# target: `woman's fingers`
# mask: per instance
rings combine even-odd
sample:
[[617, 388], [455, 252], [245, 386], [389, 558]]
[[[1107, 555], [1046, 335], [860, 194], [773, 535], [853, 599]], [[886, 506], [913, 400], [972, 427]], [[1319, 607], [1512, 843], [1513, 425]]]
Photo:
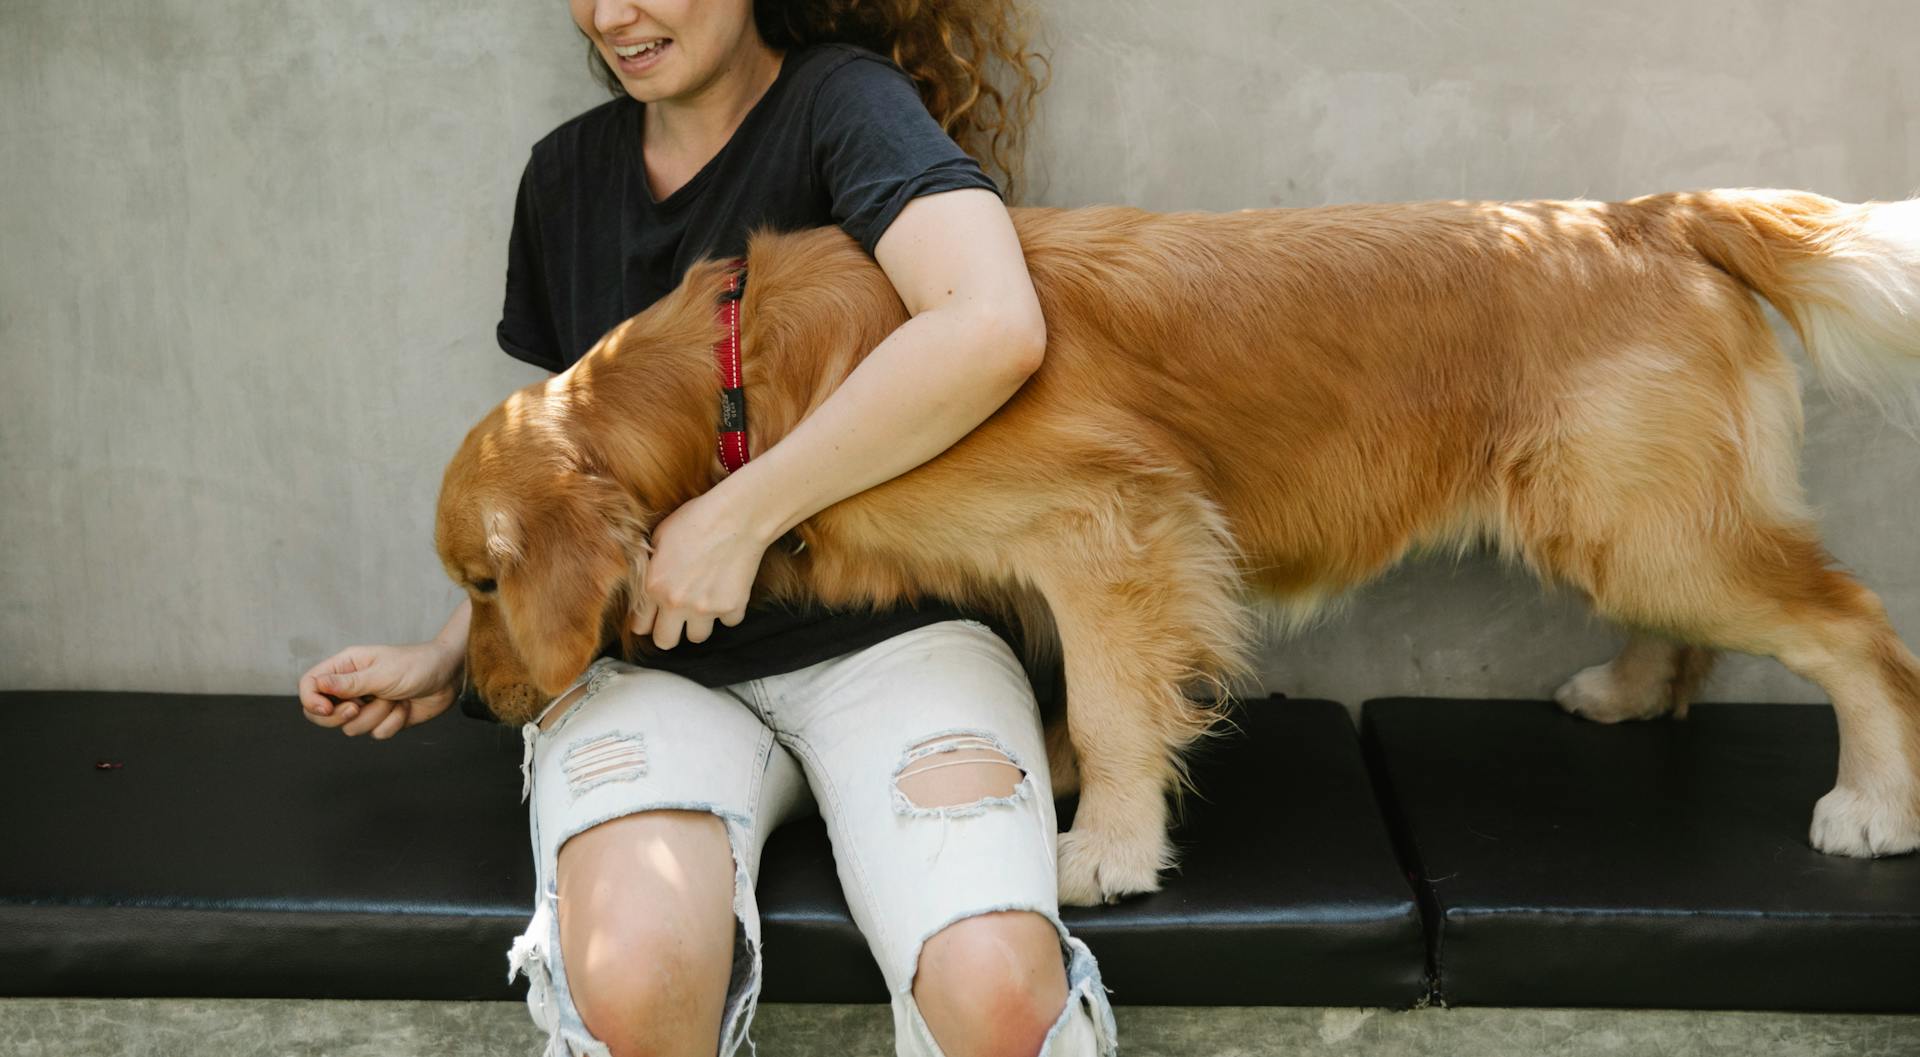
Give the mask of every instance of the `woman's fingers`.
[[[310, 670], [320, 704], [349, 701], [353, 699], [377, 697], [392, 693], [393, 664], [383, 663], [387, 648], [355, 646], [342, 651]], [[315, 709], [323, 714], [334, 709]]]
[[410, 710], [408, 706], [402, 705], [391, 709], [387, 716], [376, 725], [371, 732], [371, 737], [375, 740], [385, 740], [390, 738], [408, 725]]
[[377, 698], [369, 701], [358, 709], [359, 714], [342, 728], [342, 732], [350, 737], [366, 733], [379, 724], [394, 707], [394, 702]]
[[331, 709], [326, 713], [319, 713], [307, 708], [303, 708], [302, 713], [309, 722], [317, 726], [328, 729], [335, 729], [345, 724], [351, 716], [344, 714], [345, 709]]
[[658, 612], [653, 620], [652, 637], [655, 644], [659, 649], [671, 649], [680, 642], [686, 621], [684, 616], [679, 610], [662, 610]]
[[342, 676], [353, 673], [363, 666], [367, 648], [356, 646], [341, 651], [317, 663], [304, 673], [299, 682], [299, 695], [303, 708], [313, 715], [328, 716], [334, 714], [337, 698], [356, 696], [355, 692], [337, 692], [332, 684]]
[[351, 671], [324, 673], [317, 678], [319, 690], [337, 699], [358, 697], [372, 692], [367, 672]]
[[311, 720], [318, 720], [331, 716], [334, 710], [332, 702], [319, 691], [316, 670], [310, 670], [302, 675], [298, 683], [298, 697], [305, 715]]
[[[682, 640], [691, 643], [702, 643], [711, 637], [716, 623], [716, 615], [700, 611], [668, 608], [655, 610], [650, 608], [644, 625], [639, 617], [632, 618], [630, 627], [637, 636], [650, 634], [655, 645], [661, 649], [672, 649]], [[743, 607], [718, 616], [718, 623], [728, 626], [736, 626], [744, 620], [745, 611]]]
[[349, 737], [370, 733], [378, 740], [387, 739], [410, 724], [412, 714], [406, 700], [417, 691], [409, 687], [421, 681], [411, 647], [355, 647], [342, 651], [311, 667], [299, 680], [299, 696], [307, 721], [324, 728], [337, 729]]
[[658, 607], [650, 598], [643, 594], [630, 612], [629, 627], [633, 635], [642, 636], [648, 635], [652, 632], [658, 613]]

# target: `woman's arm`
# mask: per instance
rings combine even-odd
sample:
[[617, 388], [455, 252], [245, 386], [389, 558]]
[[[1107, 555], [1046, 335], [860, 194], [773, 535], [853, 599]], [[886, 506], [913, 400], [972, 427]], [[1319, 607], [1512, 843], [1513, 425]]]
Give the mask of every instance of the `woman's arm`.
[[787, 436], [662, 521], [654, 533], [643, 598], [632, 619], [636, 633], [650, 632], [660, 648], [707, 638], [716, 619], [732, 626], [743, 618], [748, 595], [765, 549], [789, 529], [833, 503], [904, 473], [952, 446], [1008, 399], [1038, 367], [1046, 339], [1040, 309], [1010, 217], [996, 194], [970, 187], [916, 198], [903, 208], [876, 244], [875, 255], [911, 315], [861, 362], [837, 390]]

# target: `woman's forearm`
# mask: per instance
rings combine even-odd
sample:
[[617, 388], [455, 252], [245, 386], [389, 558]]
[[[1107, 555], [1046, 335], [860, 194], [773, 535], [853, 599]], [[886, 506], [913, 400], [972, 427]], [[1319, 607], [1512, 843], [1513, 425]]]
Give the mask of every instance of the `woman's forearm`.
[[876, 244], [874, 254], [911, 316], [869, 354], [834, 393], [785, 437], [716, 486], [712, 493], [764, 545], [818, 511], [928, 461], [972, 430], [1017, 391], [1039, 365], [1046, 340], [1044, 322], [1014, 227], [1000, 199], [985, 189], [969, 188], [923, 196], [907, 203]]
[[712, 498], [724, 499], [755, 535], [768, 543], [823, 508], [925, 463], [971, 431], [1012, 395], [1038, 365], [1045, 333], [1025, 319], [957, 305], [922, 312], [895, 330], [861, 362], [836, 391], [789, 434], [714, 487]]

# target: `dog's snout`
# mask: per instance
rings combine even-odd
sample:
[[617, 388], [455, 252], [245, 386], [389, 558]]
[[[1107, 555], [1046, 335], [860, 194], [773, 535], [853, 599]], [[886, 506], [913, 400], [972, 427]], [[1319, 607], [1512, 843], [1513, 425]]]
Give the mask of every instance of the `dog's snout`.
[[471, 679], [465, 679], [456, 701], [461, 712], [467, 716], [497, 720], [498, 718]]

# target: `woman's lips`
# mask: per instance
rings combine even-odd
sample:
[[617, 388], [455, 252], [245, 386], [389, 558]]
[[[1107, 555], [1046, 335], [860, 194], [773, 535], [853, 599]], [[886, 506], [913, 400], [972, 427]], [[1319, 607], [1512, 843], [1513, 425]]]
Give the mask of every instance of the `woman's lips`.
[[635, 54], [622, 56], [619, 52], [630, 50], [624, 46], [615, 48], [615, 61], [620, 72], [629, 75], [638, 75], [658, 64], [665, 52], [669, 50], [672, 44], [671, 39], [664, 39], [657, 42], [649, 42], [652, 46], [644, 47]]

